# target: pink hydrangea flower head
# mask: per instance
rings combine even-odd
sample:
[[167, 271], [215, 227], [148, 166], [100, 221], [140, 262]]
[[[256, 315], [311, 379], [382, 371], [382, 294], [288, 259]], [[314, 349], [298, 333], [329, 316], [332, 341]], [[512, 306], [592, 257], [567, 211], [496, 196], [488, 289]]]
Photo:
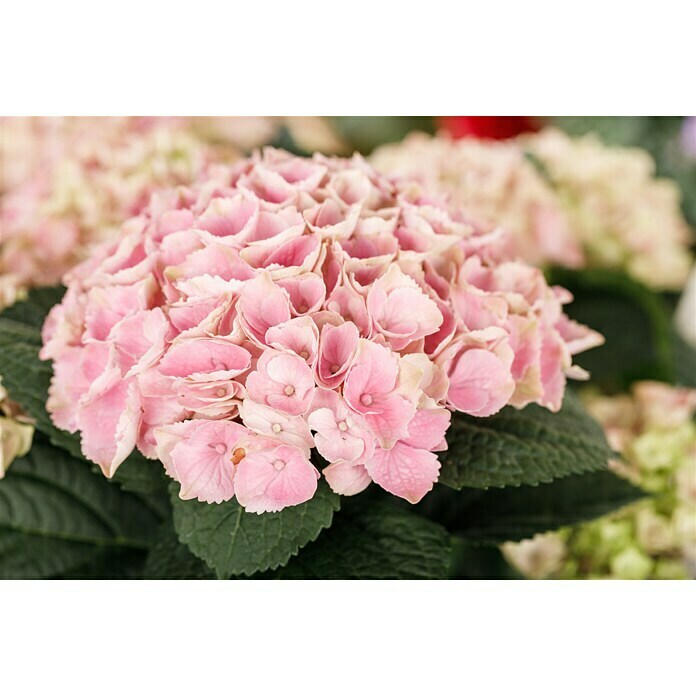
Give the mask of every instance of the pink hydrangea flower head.
[[430, 491], [440, 475], [439, 452], [447, 448], [446, 433], [455, 410], [484, 418], [506, 407], [535, 403], [559, 409], [568, 377], [582, 377], [571, 356], [598, 343], [600, 337], [562, 313], [569, 294], [547, 285], [541, 273], [512, 257], [504, 233], [479, 224], [465, 211], [456, 211], [416, 183], [386, 178], [360, 159], [299, 158], [270, 148], [230, 167], [219, 166], [188, 187], [158, 190], [133, 219], [124, 220], [120, 239], [96, 248], [88, 259], [63, 277], [68, 289], [62, 303], [51, 310], [43, 331], [42, 358], [55, 362], [47, 406], [57, 427], [81, 434], [83, 451], [110, 477], [134, 448], [161, 461], [167, 473], [181, 485], [180, 497], [217, 504], [234, 498], [250, 512], [273, 512], [307, 501], [315, 494], [321, 475], [337, 494], [354, 496], [372, 483], [415, 504]]

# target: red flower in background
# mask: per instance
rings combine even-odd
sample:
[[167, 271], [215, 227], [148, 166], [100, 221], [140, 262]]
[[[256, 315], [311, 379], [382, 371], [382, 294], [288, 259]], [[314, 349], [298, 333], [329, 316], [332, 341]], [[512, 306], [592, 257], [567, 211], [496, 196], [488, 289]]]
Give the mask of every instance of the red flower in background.
[[523, 133], [538, 131], [542, 125], [542, 121], [539, 117], [521, 116], [439, 116], [437, 120], [438, 126], [455, 138], [471, 137], [500, 140], [514, 137]]

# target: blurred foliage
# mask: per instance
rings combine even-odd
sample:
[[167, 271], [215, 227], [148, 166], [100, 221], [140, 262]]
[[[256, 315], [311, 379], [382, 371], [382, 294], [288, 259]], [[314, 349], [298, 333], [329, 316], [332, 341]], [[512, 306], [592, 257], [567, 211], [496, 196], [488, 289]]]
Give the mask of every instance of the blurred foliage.
[[378, 146], [387, 143], [401, 141], [410, 131], [422, 131], [428, 133], [435, 133], [435, 121], [433, 117], [415, 116], [378, 116], [372, 117], [346, 116], [328, 117], [340, 136], [350, 144], [357, 151], [366, 155]]
[[620, 272], [597, 269], [576, 271], [556, 268], [547, 272], [548, 282], [565, 287], [573, 293], [574, 301], [564, 308], [570, 317], [599, 331], [606, 339], [603, 345], [576, 356], [575, 362], [590, 372], [593, 383], [609, 393], [624, 390], [637, 380], [655, 380], [696, 388], [696, 351], [681, 338], [674, 328], [671, 317], [674, 308], [670, 298], [654, 292]]

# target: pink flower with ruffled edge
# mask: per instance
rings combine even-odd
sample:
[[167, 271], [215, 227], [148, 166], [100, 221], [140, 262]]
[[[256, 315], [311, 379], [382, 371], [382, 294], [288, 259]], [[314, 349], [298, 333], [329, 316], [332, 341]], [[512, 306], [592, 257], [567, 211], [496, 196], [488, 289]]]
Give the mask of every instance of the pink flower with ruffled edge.
[[255, 444], [253, 450], [247, 452], [237, 466], [235, 485], [236, 497], [249, 513], [277, 512], [290, 505], [297, 505], [307, 501], [314, 495], [320, 475], [304, 453], [297, 448], [278, 441], [264, 440]]
[[[219, 167], [193, 187], [159, 191], [139, 217], [124, 222], [121, 240], [95, 250], [92, 257], [64, 277], [68, 290], [62, 303], [51, 310], [43, 330], [42, 358], [55, 361], [47, 406], [56, 426], [81, 433], [83, 452], [111, 476], [134, 448], [162, 462], [168, 475], [179, 482], [181, 498], [218, 503], [234, 498], [250, 512], [273, 512], [311, 499], [322, 475], [337, 494], [354, 496], [372, 483], [415, 504], [439, 480], [438, 452], [447, 448], [446, 433], [454, 410], [484, 418], [509, 405], [519, 407], [535, 402], [553, 410], [560, 407], [567, 377], [582, 377], [583, 372], [572, 364], [572, 355], [599, 343], [600, 337], [562, 313], [570, 294], [547, 285], [541, 272], [511, 258], [503, 232], [487, 232], [412, 183], [392, 181], [376, 173], [360, 159], [299, 158], [269, 149], [231, 168]], [[325, 463], [320, 472], [311, 461], [315, 453]]]

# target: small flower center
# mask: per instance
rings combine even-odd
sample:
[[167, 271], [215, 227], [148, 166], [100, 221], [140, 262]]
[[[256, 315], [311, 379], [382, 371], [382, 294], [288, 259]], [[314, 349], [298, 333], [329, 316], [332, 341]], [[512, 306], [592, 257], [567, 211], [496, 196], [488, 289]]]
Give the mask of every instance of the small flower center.
[[340, 366], [336, 364], [332, 364], [330, 370], [332, 374], [335, 374], [340, 368]]
[[215, 393], [217, 397], [221, 398], [225, 396], [226, 392], [224, 388], [221, 387], [217, 389]]
[[272, 426], [272, 430], [274, 433], [278, 433], [282, 431], [282, 427], [280, 423], [273, 423]]
[[305, 350], [300, 353], [300, 357], [306, 360], [309, 356], [309, 355], [308, 351]]
[[245, 449], [241, 448], [236, 448], [233, 452], [231, 461], [236, 466], [246, 455]]
[[338, 428], [343, 432], [347, 431], [348, 427], [345, 421], [340, 421], [338, 424]]
[[360, 401], [365, 407], [370, 406], [373, 402], [373, 397], [369, 394], [363, 394], [360, 399]]
[[284, 389], [284, 393], [288, 396], [292, 396], [295, 392], [295, 388], [291, 385], [287, 385]]
[[285, 461], [281, 460], [282, 459], [278, 459], [273, 462], [273, 466], [275, 470], [279, 471], [283, 469], [286, 465]]
[[298, 313], [305, 313], [309, 310], [308, 309], [307, 305], [302, 304], [298, 309]]

